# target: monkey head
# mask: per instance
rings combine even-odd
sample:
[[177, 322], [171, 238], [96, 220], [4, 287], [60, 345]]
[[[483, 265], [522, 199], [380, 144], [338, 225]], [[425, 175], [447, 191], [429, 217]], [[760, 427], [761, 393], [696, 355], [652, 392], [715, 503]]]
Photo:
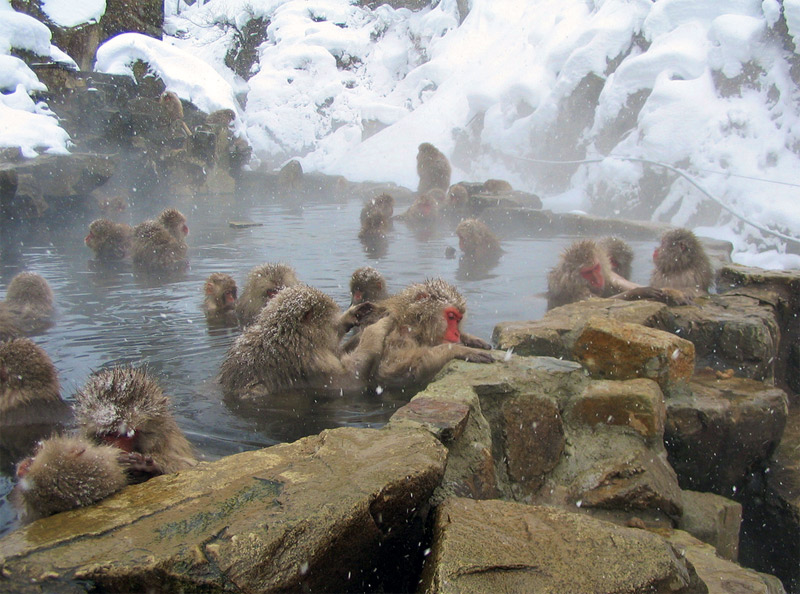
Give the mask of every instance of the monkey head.
[[113, 445], [127, 452], [146, 451], [148, 443], [160, 439], [165, 418], [171, 418], [168, 398], [157, 383], [147, 375], [146, 371], [128, 366], [121, 366], [97, 372], [90, 377], [83, 389], [75, 393], [76, 417], [85, 430], [101, 442]]
[[171, 208], [163, 210], [157, 220], [176, 237], [182, 239], [189, 234], [189, 229], [187, 225], [185, 216], [179, 211], [176, 209]]
[[350, 282], [350, 289], [352, 297], [350, 306], [356, 305], [365, 301], [374, 301], [383, 299], [387, 297], [385, 281], [381, 273], [373, 267], [367, 266], [358, 269], [352, 274]]
[[656, 267], [663, 271], [682, 270], [688, 269], [700, 255], [703, 250], [699, 241], [693, 232], [687, 229], [680, 228], [665, 232], [662, 236], [660, 244], [654, 251], [653, 260]]
[[444, 343], [459, 343], [461, 338], [460, 325], [466, 311], [466, 301], [455, 287], [441, 279], [429, 279], [422, 283], [411, 285], [398, 296], [399, 308], [395, 309], [395, 318], [399, 327], [409, 330], [419, 344], [433, 346]]
[[11, 281], [7, 289], [6, 298], [7, 302], [23, 305], [32, 302], [52, 306], [54, 298], [52, 290], [46, 280], [38, 274], [29, 272], [23, 272], [16, 275]]
[[563, 255], [565, 270], [578, 283], [583, 282], [595, 294], [601, 294], [604, 288], [611, 269], [611, 265], [608, 256], [604, 250], [599, 249], [596, 243], [590, 240], [584, 240], [575, 243], [566, 250]]
[[237, 297], [237, 287], [235, 281], [230, 275], [222, 273], [212, 273], [207, 279], [204, 286], [204, 292], [206, 299], [210, 299], [220, 312], [225, 311], [233, 310]]

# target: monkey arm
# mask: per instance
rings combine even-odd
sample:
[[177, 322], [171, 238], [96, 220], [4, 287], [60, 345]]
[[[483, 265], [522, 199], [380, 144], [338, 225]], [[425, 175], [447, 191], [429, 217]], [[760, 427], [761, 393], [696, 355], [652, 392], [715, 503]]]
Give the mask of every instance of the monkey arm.
[[630, 301], [636, 300], [647, 299], [660, 302], [672, 306], [688, 305], [693, 304], [692, 298], [682, 291], [676, 289], [664, 288], [660, 289], [648, 286], [639, 286], [612, 296], [612, 298]]
[[384, 345], [386, 337], [394, 324], [393, 318], [385, 317], [379, 321], [364, 328], [357, 337], [357, 342], [352, 351], [343, 355], [341, 360], [347, 371], [363, 382], [368, 382], [374, 375], [384, 353]]
[[469, 347], [487, 350], [491, 350], [492, 348], [491, 344], [476, 336], [471, 335], [461, 331], [461, 343], [466, 346]]
[[611, 290], [617, 293], [636, 289], [642, 286], [631, 281], [612, 271], [608, 272], [607, 284]]
[[125, 469], [129, 477], [130, 483], [139, 483], [144, 482], [152, 477], [164, 474], [163, 468], [150, 456], [146, 456], [138, 452], [129, 452], [121, 451], [118, 457], [118, 461]]
[[456, 359], [479, 363], [489, 363], [494, 361], [493, 355], [484, 351], [472, 348], [459, 344], [446, 343], [431, 347], [419, 346], [412, 346], [388, 352], [381, 363], [378, 373], [378, 381], [382, 384], [392, 386], [402, 386], [426, 383], [450, 361]]
[[355, 326], [361, 325], [376, 309], [373, 303], [369, 302], [362, 302], [348, 308], [338, 319], [336, 323], [336, 327], [339, 338], [343, 336], [351, 329]]

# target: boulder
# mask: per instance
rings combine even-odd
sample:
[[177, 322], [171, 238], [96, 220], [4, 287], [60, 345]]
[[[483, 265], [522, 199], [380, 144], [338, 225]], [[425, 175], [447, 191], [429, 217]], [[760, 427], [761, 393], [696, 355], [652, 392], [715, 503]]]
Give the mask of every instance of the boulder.
[[711, 492], [730, 497], [743, 487], [747, 476], [750, 472], [766, 465], [782, 436], [788, 412], [788, 396], [781, 389], [745, 378], [722, 379], [711, 373], [701, 373], [694, 378], [683, 395], [668, 399], [665, 441], [670, 461], [677, 472], [682, 488]]
[[[37, 521], [0, 539], [1, 590], [23, 591], [33, 583], [43, 590], [67, 591], [83, 584], [87, 589], [109, 591], [357, 591], [385, 589], [384, 583], [403, 589], [413, 588], [415, 575], [412, 567], [418, 557], [426, 502], [441, 479], [445, 462], [445, 449], [426, 432], [339, 428], [291, 443], [239, 454], [180, 473], [162, 476], [124, 490], [92, 507], [66, 512]], [[408, 551], [398, 547], [398, 542], [409, 543]]]
[[683, 513], [678, 522], [678, 528], [689, 533], [694, 537], [713, 546], [718, 556], [733, 562], [738, 561], [739, 535], [742, 518], [742, 505], [729, 499], [710, 493], [684, 490], [682, 494], [683, 508]]
[[622, 380], [641, 377], [655, 380], [665, 390], [689, 379], [694, 371], [694, 344], [667, 332], [606, 318], [590, 318], [580, 332], [572, 348], [572, 358], [580, 362], [596, 377]]
[[668, 535], [668, 540], [686, 559], [692, 565], [698, 576], [707, 587], [709, 594], [787, 594], [779, 579], [773, 576], [742, 567], [724, 558], [718, 557], [714, 547], [701, 541], [684, 531], [677, 530]]
[[501, 501], [478, 501], [451, 497], [437, 509], [431, 553], [426, 562], [420, 591], [428, 593], [539, 592], [565, 593], [572, 592], [592, 592], [596, 594], [626, 592], [704, 593], [708, 591], [687, 559], [661, 537], [647, 531], [622, 527], [586, 516], [547, 506], [533, 506]]
[[591, 318], [602, 317], [623, 322], [651, 326], [657, 323], [659, 314], [666, 309], [666, 305], [650, 301], [637, 301], [631, 302], [612, 299], [592, 299], [574, 303], [549, 310], [541, 320], [531, 321], [503, 322], [495, 326], [492, 339], [499, 349], [512, 350], [517, 355], [535, 355], [562, 358], [571, 358], [574, 344], [584, 326]]

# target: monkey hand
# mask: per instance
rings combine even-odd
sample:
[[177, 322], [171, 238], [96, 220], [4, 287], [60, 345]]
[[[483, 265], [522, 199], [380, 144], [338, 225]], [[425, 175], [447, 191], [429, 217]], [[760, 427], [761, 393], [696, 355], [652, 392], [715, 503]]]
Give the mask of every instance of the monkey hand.
[[146, 456], [138, 452], [123, 452], [118, 455], [118, 460], [121, 464], [133, 478], [135, 482], [140, 482], [154, 476], [164, 474], [162, 467], [150, 456]]
[[694, 302], [692, 298], [681, 290], [668, 288], [663, 288], [659, 290], [663, 293], [663, 302], [671, 306], [692, 305]]

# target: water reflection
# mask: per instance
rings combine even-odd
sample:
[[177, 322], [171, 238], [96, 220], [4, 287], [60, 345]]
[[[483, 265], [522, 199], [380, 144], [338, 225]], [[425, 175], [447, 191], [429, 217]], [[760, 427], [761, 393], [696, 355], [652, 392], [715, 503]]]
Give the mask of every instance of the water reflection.
[[[49, 353], [59, 373], [64, 397], [69, 400], [93, 370], [119, 363], [145, 364], [172, 398], [176, 420], [205, 459], [293, 440], [335, 426], [380, 427], [411, 394], [310, 394], [274, 399], [257, 411], [244, 411], [225, 405], [215, 379], [221, 361], [238, 331], [225, 328], [208, 328], [202, 309], [203, 283], [211, 272], [228, 272], [242, 288], [247, 272], [255, 265], [278, 260], [293, 265], [300, 280], [327, 292], [343, 308], [349, 304], [349, 277], [355, 269], [368, 263], [385, 275], [390, 293], [429, 277], [440, 276], [459, 287], [469, 303], [463, 330], [489, 341], [494, 326], [501, 321], [539, 318], [544, 314], [546, 273], [570, 239], [499, 235], [505, 251], [494, 267], [472, 270], [459, 260], [445, 258], [446, 248], [459, 246], [453, 231], [456, 223], [425, 228], [423, 233], [398, 220], [379, 248], [367, 250], [358, 238], [362, 198], [355, 195], [337, 199], [260, 196], [247, 197], [209, 197], [190, 204], [166, 200], [132, 205], [124, 222], [134, 223], [156, 215], [165, 205], [177, 207], [188, 217], [189, 269], [162, 277], [135, 273], [129, 264], [97, 265], [82, 241], [93, 214], [65, 212], [40, 229], [5, 225], [0, 242], [0, 289], [4, 291], [12, 277], [23, 269], [39, 273], [49, 281], [57, 300], [56, 325], [34, 340]], [[636, 252], [634, 280], [645, 282], [650, 271], [649, 256], [656, 242], [631, 242]], [[262, 225], [233, 229], [228, 221], [253, 221]], [[0, 499], [0, 533], [8, 519], [5, 503]], [[9, 484], [2, 478], [0, 494]]]

